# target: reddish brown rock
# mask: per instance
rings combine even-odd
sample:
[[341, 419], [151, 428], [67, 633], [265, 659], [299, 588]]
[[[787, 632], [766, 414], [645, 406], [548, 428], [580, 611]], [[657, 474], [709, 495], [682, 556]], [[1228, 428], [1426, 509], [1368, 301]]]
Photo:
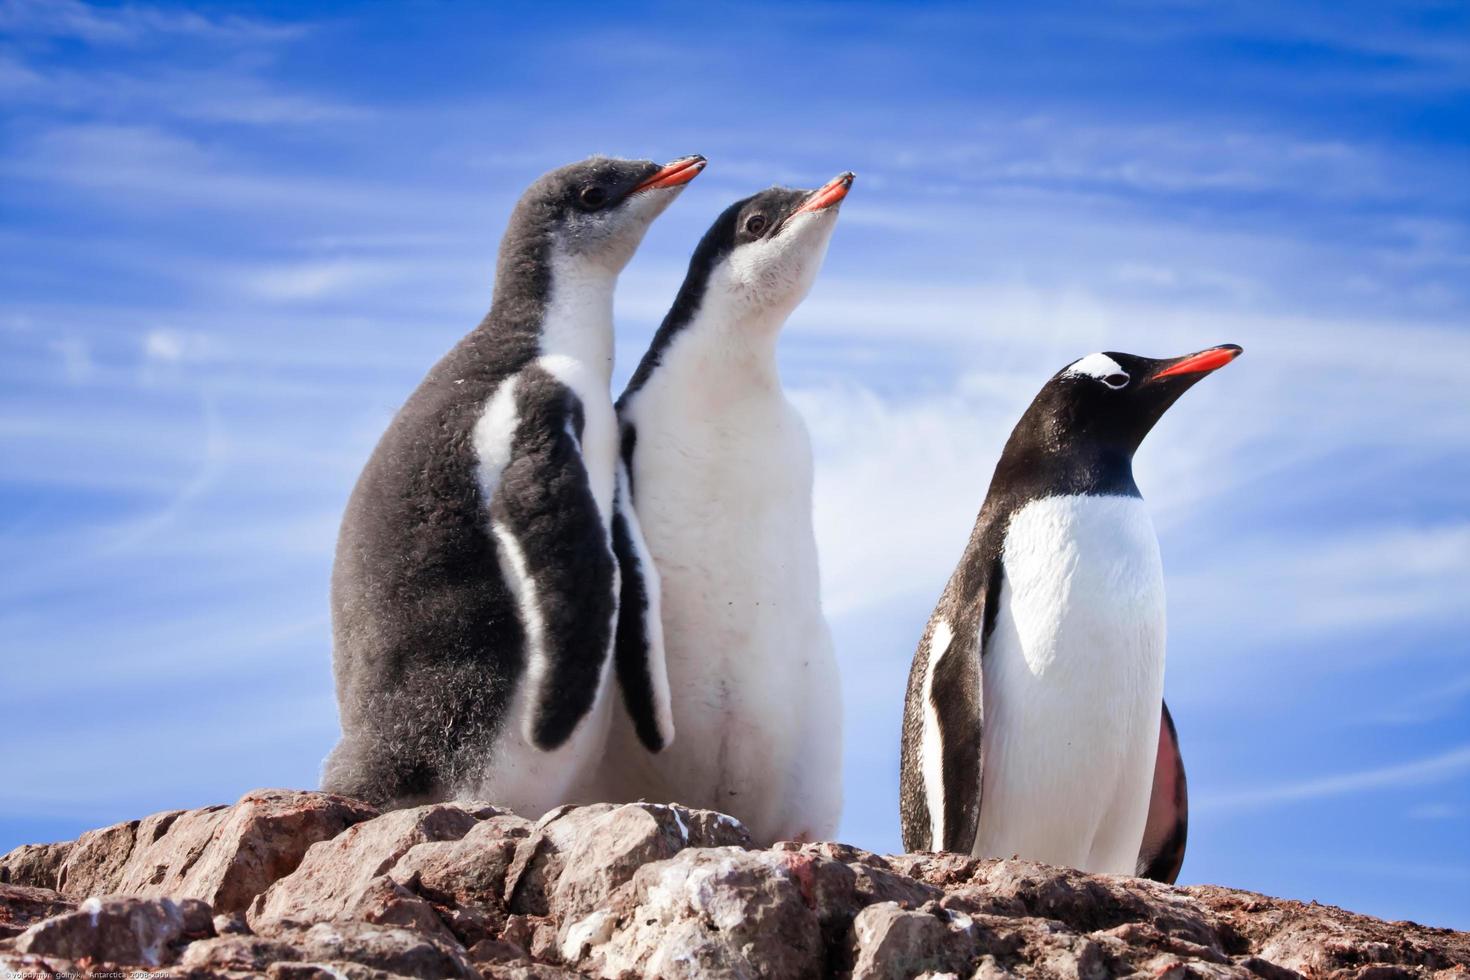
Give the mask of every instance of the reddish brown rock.
[[55, 890], [60, 869], [73, 847], [72, 841], [57, 843], [23, 845], [0, 857], [0, 884], [10, 884]]
[[1380, 967], [1410, 967], [1426, 972], [1457, 968], [1470, 973], [1470, 934], [1444, 929], [1435, 929], [1408, 922], [1387, 922], [1329, 906], [1278, 899], [1214, 886], [1191, 886], [1177, 891], [1207, 909], [1254, 957], [1309, 976], [1359, 974]]
[[58, 875], [58, 891], [74, 900], [101, 894], [151, 895], [199, 898], [209, 903], [216, 912], [240, 912], [271, 883], [294, 870], [311, 844], [332, 838], [351, 825], [375, 816], [377, 812], [364, 804], [328, 794], [281, 790], [258, 790], [245, 795], [236, 805], [167, 812], [85, 834], [71, 847]]
[[575, 921], [563, 923], [560, 952], [566, 964], [594, 976], [820, 977], [825, 956], [817, 913], [808, 903], [785, 857], [777, 852], [754, 852], [727, 847], [684, 850], [671, 859], [644, 866], [605, 908], [596, 910]]
[[232, 934], [199, 940], [190, 944], [183, 953], [178, 965], [181, 970], [192, 971], [205, 975], [233, 972], [240, 973], [262, 973], [274, 963], [300, 959], [294, 944], [285, 941], [250, 935]]
[[515, 816], [495, 816], [475, 824], [458, 840], [432, 841], [415, 845], [395, 863], [389, 873], [394, 879], [435, 900], [447, 905], [502, 907], [504, 900], [507, 873], [520, 847], [533, 833], [533, 824]]
[[291, 926], [352, 919], [413, 927], [433, 931], [444, 928], [428, 903], [387, 875], [394, 865], [416, 845], [434, 841], [460, 840], [478, 822], [472, 813], [451, 804], [436, 804], [391, 812], [353, 826], [335, 838], [312, 846], [295, 871], [275, 882], [249, 906], [248, 922], [255, 931], [269, 934]]
[[71, 846], [16, 851], [0, 862], [10, 875], [57, 882], [71, 889], [198, 890], [225, 904], [277, 876], [250, 905], [248, 920], [235, 911], [212, 917], [202, 901], [133, 896], [103, 898], [73, 910], [65, 896], [40, 888], [0, 883], [0, 932], [25, 930], [0, 944], [0, 968], [39, 976], [148, 969], [154, 978], [314, 978], [472, 977], [553, 980], [566, 977], [925, 977], [1105, 980], [1115, 977], [1236, 980], [1470, 980], [1470, 935], [1220, 888], [1167, 886], [1125, 876], [1098, 876], [1026, 862], [923, 854], [880, 856], [835, 843], [786, 844], [754, 851], [740, 825], [715, 813], [641, 804], [564, 807], [533, 824], [483, 803], [429, 805], [359, 821], [306, 849], [302, 839], [331, 831], [300, 816], [301, 810], [370, 815], [372, 811], [319, 794], [255, 794], [249, 805], [167, 813], [86, 834]]
[[181, 948], [190, 941], [210, 936], [213, 931], [209, 907], [199, 900], [185, 899], [178, 902], [163, 898], [112, 897], [86, 899], [78, 908], [35, 924], [12, 941], [17, 952], [75, 960], [85, 960], [152, 967], [172, 962]]
[[661, 804], [635, 803], [619, 805], [607, 804], [560, 808], [541, 818], [530, 838], [520, 847], [507, 873], [507, 904], [511, 911], [536, 915], [552, 913], [563, 919], [576, 918], [604, 901], [642, 865], [670, 857], [687, 847], [750, 846], [750, 834], [739, 822], [721, 814]]
[[0, 939], [8, 938], [19, 934], [35, 923], [71, 910], [73, 905], [51, 889], [30, 887], [11, 884], [0, 884]]
[[58, 872], [56, 890], [67, 897], [77, 900], [111, 892], [114, 884], [125, 867], [134, 845], [134, 837], [140, 821], [130, 821], [86, 832], [74, 842]]
[[903, 980], [921, 973], [967, 972], [977, 957], [979, 935], [968, 915], [946, 911], [933, 902], [917, 910], [905, 910], [894, 902], [883, 902], [865, 907], [853, 920], [854, 950], [852, 980]]
[[303, 932], [290, 934], [290, 940], [303, 963], [351, 963], [399, 976], [443, 980], [478, 980], [479, 975], [458, 945], [406, 929], [346, 921], [316, 924]]

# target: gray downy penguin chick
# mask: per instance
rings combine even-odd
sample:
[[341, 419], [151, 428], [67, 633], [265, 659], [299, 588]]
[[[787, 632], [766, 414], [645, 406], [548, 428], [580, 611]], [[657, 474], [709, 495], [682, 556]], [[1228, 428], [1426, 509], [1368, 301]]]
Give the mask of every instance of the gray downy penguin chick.
[[1174, 726], [1162, 698], [1165, 655], [1164, 583], [1157, 536], [1132, 474], [1133, 453], [1164, 412], [1195, 382], [1239, 356], [1240, 347], [1226, 345], [1165, 361], [1118, 353], [1092, 353], [1058, 372], [1037, 395], [1008, 439], [966, 550], [925, 629], [909, 675], [901, 748], [900, 811], [905, 848], [954, 851], [986, 857], [1014, 856], [1099, 873], [1138, 874], [1173, 883], [1182, 865], [1187, 829], [1187, 789]]
[[322, 788], [390, 807], [455, 796], [493, 799], [531, 818], [572, 797], [604, 746], [609, 714], [605, 696], [619, 585], [610, 539], [617, 460], [617, 422], [608, 389], [613, 357], [612, 309], [615, 283], [652, 222], [705, 165], [697, 155], [666, 164], [596, 157], [552, 171], [534, 182], [515, 206], [499, 252], [492, 306], [485, 319], [432, 368], [389, 425], [357, 482], [341, 526], [332, 583], [334, 667], [343, 736], [324, 764]]
[[[687, 279], [618, 404], [626, 482], [647, 546], [647, 555], [619, 547], [625, 577], [616, 655], [625, 708], [617, 717], [601, 788], [606, 799], [674, 801], [736, 815], [759, 841], [828, 838], [835, 831], [841, 808], [841, 702], [836, 659], [822, 610], [812, 512], [812, 450], [803, 421], [782, 392], [775, 349], [783, 324], [814, 283], [853, 175], [847, 172], [815, 191], [773, 188], [736, 203], [721, 214], [693, 252]], [[646, 677], [662, 672], [647, 651], [657, 649], [661, 631], [676, 740], [668, 746]]]

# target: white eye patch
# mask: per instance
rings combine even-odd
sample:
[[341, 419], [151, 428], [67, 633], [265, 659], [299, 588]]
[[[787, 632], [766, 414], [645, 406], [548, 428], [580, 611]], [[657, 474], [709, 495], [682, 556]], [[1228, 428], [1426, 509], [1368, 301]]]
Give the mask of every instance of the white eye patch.
[[1080, 359], [1067, 368], [1064, 374], [1091, 377], [1114, 389], [1124, 388], [1131, 379], [1129, 374], [1113, 359], [1102, 353], [1092, 353]]

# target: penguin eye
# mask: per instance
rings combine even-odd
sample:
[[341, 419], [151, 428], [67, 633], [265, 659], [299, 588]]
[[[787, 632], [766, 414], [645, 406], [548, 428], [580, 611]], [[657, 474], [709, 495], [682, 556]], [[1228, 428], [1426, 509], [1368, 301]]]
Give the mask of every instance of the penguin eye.
[[766, 228], [768, 224], [768, 220], [764, 215], [758, 214], [750, 216], [746, 221], [745, 226], [745, 230], [752, 235], [760, 235]]
[[1117, 390], [1126, 386], [1130, 380], [1130, 376], [1125, 373], [1114, 373], [1106, 376], [1101, 379], [1104, 384], [1110, 388]]
[[607, 191], [601, 187], [593, 185], [583, 188], [579, 195], [580, 202], [587, 208], [597, 208], [603, 205], [607, 199]]

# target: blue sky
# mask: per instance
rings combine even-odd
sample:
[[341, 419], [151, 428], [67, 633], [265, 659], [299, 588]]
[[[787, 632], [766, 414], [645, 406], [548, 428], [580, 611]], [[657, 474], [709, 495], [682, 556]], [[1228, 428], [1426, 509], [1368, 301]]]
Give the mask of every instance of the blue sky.
[[917, 636], [964, 543], [1004, 436], [1040, 384], [1061, 365], [1098, 348], [1165, 356], [1234, 341], [1248, 353], [1174, 408], [1141, 450], [1137, 476], [1158, 522], [1171, 598], [1167, 688], [1190, 773], [1193, 821], [1185, 877], [1470, 929], [1470, 722], [1470, 14], [1450, 3], [1041, 3], [1003, 11], [959, 5], [564, 5], [86, 5], [76, 0], [0, 0], [0, 718], [0, 849], [162, 809], [232, 800], [256, 785], [310, 786], [335, 735], [326, 593], [335, 528], [350, 486], [383, 426], [423, 373], [487, 308], [494, 252], [510, 203], [539, 172], [594, 152], [663, 159], [700, 151], [712, 164], [655, 226], [619, 289], [619, 384], [632, 368], [678, 285], [690, 247], [726, 203], [775, 182], [812, 187], [844, 168], [858, 171], [821, 280], [782, 338], [783, 377], [814, 433], [824, 589], [845, 674], [848, 791], [843, 838], [878, 851], [896, 849], [897, 734], [904, 678]]

